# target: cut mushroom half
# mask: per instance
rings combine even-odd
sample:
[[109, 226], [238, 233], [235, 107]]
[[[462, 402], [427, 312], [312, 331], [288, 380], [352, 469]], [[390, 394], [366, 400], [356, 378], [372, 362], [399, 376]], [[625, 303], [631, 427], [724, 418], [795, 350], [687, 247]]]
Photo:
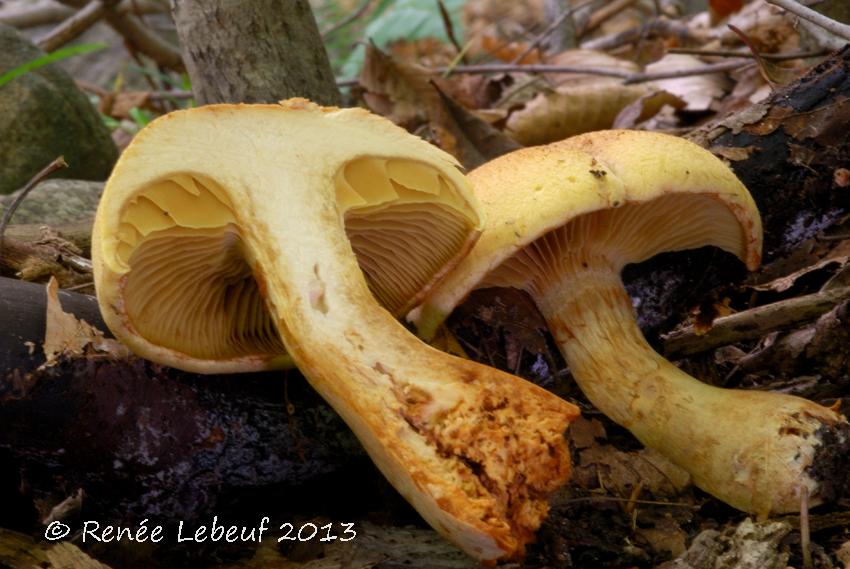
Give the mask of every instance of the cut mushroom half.
[[736, 508], [761, 515], [799, 510], [804, 489], [812, 505], [831, 500], [847, 486], [850, 463], [850, 426], [841, 414], [802, 398], [769, 392], [720, 389], [695, 380], [652, 350], [637, 326], [633, 307], [619, 276], [623, 267], [665, 252], [712, 245], [737, 255], [752, 271], [760, 261], [762, 231], [757, 207], [744, 186], [723, 163], [706, 150], [675, 136], [633, 131], [598, 131], [546, 146], [514, 151], [478, 168], [468, 176], [486, 212], [485, 230], [471, 252], [411, 316], [425, 338], [473, 288], [512, 287], [528, 291], [544, 315], [577, 383], [597, 408], [633, 433], [644, 445], [657, 449], [690, 473], [696, 485]]
[[315, 388], [347, 422], [385, 476], [436, 530], [475, 558], [489, 560], [520, 555], [547, 512], [547, 496], [569, 477], [569, 455], [562, 433], [577, 415], [576, 407], [519, 378], [433, 350], [405, 329], [395, 318], [450, 267], [473, 242], [480, 219], [479, 207], [453, 158], [385, 120], [358, 109], [325, 109], [298, 98], [275, 105], [217, 105], [172, 113], [153, 122], [135, 137], [108, 180], [96, 218], [92, 247], [98, 298], [105, 321], [116, 335], [141, 356], [184, 369], [203, 372], [244, 371], [274, 366], [283, 347]]

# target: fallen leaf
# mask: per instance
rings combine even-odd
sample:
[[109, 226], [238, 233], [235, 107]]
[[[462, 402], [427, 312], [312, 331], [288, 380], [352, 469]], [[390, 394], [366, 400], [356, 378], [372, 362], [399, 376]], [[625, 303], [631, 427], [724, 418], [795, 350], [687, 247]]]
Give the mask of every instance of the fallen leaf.
[[588, 489], [594, 489], [600, 485], [616, 496], [628, 497], [634, 489], [641, 485], [643, 491], [657, 497], [673, 497], [678, 495], [691, 484], [690, 476], [687, 472], [676, 466], [654, 449], [644, 449], [634, 452], [621, 451], [610, 445], [598, 445], [582, 450], [579, 454], [579, 463], [575, 468], [574, 478], [577, 484]]
[[516, 142], [471, 112], [445, 92], [446, 82], [425, 68], [390, 57], [373, 46], [368, 46], [366, 53], [366, 61], [360, 83], [366, 90], [363, 97], [372, 110], [389, 118], [405, 128], [413, 129], [425, 123], [430, 128], [434, 143], [457, 158], [467, 169], [471, 169], [495, 157], [520, 147]]
[[[518, 143], [465, 108], [446, 94], [435, 84], [436, 89], [444, 109], [432, 107], [429, 111], [432, 119], [431, 127], [438, 131], [437, 138], [440, 146], [457, 157], [467, 169], [472, 169], [493, 158], [520, 148]], [[445, 140], [441, 143], [439, 139], [451, 137], [452, 145], [447, 144]]]
[[738, 161], [747, 160], [755, 149], [753, 146], [737, 147], [712, 146], [708, 149], [716, 155], [731, 161]]
[[[709, 75], [696, 75], [651, 81], [647, 84], [658, 90], [664, 90], [677, 96], [685, 102], [684, 110], [695, 112], [701, 112], [712, 110], [717, 100], [724, 96], [731, 87], [730, 82], [721, 72]], [[655, 73], [670, 72], [701, 67], [706, 64], [692, 55], [680, 54], [667, 54], [661, 60], [646, 66], [645, 73]]]
[[687, 536], [678, 523], [668, 515], [659, 519], [655, 520], [654, 527], [642, 528], [644, 527], [637, 527], [635, 532], [638, 537], [646, 541], [654, 552], [661, 554], [668, 554], [676, 558], [687, 550], [686, 544]]
[[850, 569], [850, 540], [843, 543], [838, 549], [835, 554], [838, 561], [842, 563], [845, 569]]
[[619, 113], [627, 106], [647, 93], [648, 89], [643, 85], [628, 85], [602, 81], [573, 87], [564, 85], [549, 93], [540, 93], [519, 110], [512, 112], [506, 122], [506, 132], [513, 138], [524, 145], [540, 145], [564, 139], [578, 134], [612, 127]]
[[676, 109], [681, 109], [685, 107], [685, 102], [677, 96], [662, 90], [648, 93], [640, 97], [622, 109], [614, 121], [613, 128], [630, 129], [643, 122], [653, 117], [666, 105], [668, 105]]
[[[550, 57], [546, 62], [551, 65], [570, 66], [578, 66], [602, 70], [619, 71], [626, 73], [633, 73], [638, 72], [639, 68], [634, 62], [616, 57], [602, 51], [586, 49], [569, 49]], [[545, 73], [543, 75], [553, 87], [563, 85], [578, 86], [582, 84], [596, 84], [603, 82], [619, 84], [622, 80], [615, 77], [606, 77], [597, 75], [577, 73]]]
[[742, 0], [709, 0], [709, 5], [711, 10], [712, 20], [716, 22], [721, 20], [736, 12], [740, 11], [744, 4]]
[[373, 45], [367, 45], [364, 62], [358, 84], [364, 89], [363, 98], [372, 111], [388, 118], [400, 126], [411, 129], [428, 120], [426, 99], [437, 97], [429, 82], [437, 75], [423, 67], [394, 59]]
[[606, 440], [606, 432], [604, 427], [601, 422], [595, 419], [588, 419], [583, 416], [581, 416], [570, 424], [567, 434], [570, 442], [570, 446], [575, 449], [585, 449], [596, 445], [598, 441]]
[[124, 358], [130, 355], [129, 349], [115, 340], [105, 338], [103, 332], [92, 326], [84, 320], [79, 320], [72, 314], [63, 311], [58, 295], [58, 282], [55, 278], [51, 278], [46, 287], [47, 300], [46, 305], [46, 326], [44, 342], [42, 347], [46, 358], [45, 366], [55, 365], [60, 356], [77, 357], [86, 357], [92, 353], [115, 358]]

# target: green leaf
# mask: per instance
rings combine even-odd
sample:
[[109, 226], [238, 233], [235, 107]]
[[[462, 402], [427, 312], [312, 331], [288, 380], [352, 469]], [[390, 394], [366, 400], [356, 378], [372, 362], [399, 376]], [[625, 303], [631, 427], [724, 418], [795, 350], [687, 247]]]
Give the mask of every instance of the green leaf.
[[49, 64], [58, 61], [74, 56], [99, 50], [108, 47], [102, 43], [91, 43], [72, 46], [60, 49], [23, 64], [1, 75], [0, 76], [0, 88], [14, 79], [31, 71]]
[[[445, 42], [449, 41], [439, 9], [437, 0], [399, 0], [388, 5], [366, 28], [364, 35], [366, 39], [382, 49], [394, 41], [399, 39], [412, 40], [433, 37]], [[355, 48], [342, 67], [341, 79], [355, 78], [362, 66], [365, 50], [361, 44]], [[459, 37], [463, 37], [463, 29], [460, 14], [465, 0], [444, 0], [444, 4], [450, 16], [455, 33]]]
[[150, 123], [153, 118], [151, 114], [137, 107], [132, 107], [128, 112], [129, 117], [138, 125], [141, 127], [143, 127]]

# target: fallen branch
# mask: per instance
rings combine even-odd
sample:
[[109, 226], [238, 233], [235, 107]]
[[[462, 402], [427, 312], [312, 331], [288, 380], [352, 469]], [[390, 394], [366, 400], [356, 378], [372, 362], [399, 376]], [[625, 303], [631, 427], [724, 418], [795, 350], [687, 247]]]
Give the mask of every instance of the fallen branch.
[[654, 19], [646, 23], [609, 36], [589, 40], [581, 44], [581, 48], [604, 51], [641, 40], [652, 35], [675, 36], [680, 44], [685, 44], [689, 42], [700, 42], [699, 38], [695, 37], [691, 29], [680, 22], [663, 18]]
[[517, 56], [513, 59], [512, 64], [519, 64], [560, 26], [562, 25], [567, 18], [571, 17], [577, 12], [583, 9], [599, 2], [601, 0], [589, 0], [563, 11], [544, 31], [534, 38], [534, 40]]
[[70, 243], [36, 242], [28, 243], [7, 237], [4, 242], [4, 246], [0, 254], [0, 274], [16, 276], [25, 281], [33, 281], [43, 282], [54, 276], [63, 288], [80, 284], [91, 280], [91, 262], [80, 255]]
[[89, 256], [91, 242], [92, 220], [88, 220], [57, 225], [31, 224], [11, 224], [6, 227], [5, 237], [32, 245], [44, 240], [46, 233], [52, 233], [69, 242], [79, 249], [84, 257]]
[[850, 25], [843, 24], [821, 14], [793, 0], [767, 0], [767, 3], [777, 6], [826, 30], [833, 34], [850, 42]]
[[[65, 359], [48, 369], [35, 369], [44, 359], [41, 348], [46, 328], [45, 286], [0, 278], [0, 399], [0, 424], [15, 427], [0, 429], [0, 451], [6, 466], [24, 469], [30, 498], [55, 504], [56, 488], [86, 488], [86, 507], [93, 519], [131, 522], [150, 517], [162, 522], [220, 514], [230, 496], [291, 495], [292, 486], [347, 467], [347, 478], [371, 467], [359, 458], [365, 455], [347, 427], [296, 372], [199, 377], [133, 358], [113, 360], [107, 357]], [[64, 309], [104, 330], [95, 298], [59, 291]], [[0, 495], [9, 496], [8, 488], [0, 488]]]
[[[182, 70], [184, 66], [181, 54], [177, 47], [166, 41], [150, 30], [129, 10], [120, 10], [115, 6], [104, 4], [104, 12], [103, 17], [110, 26], [123, 36], [129, 47], [138, 52], [145, 55], [164, 67], [176, 70]], [[83, 8], [86, 4], [85, 0], [61, 0], [63, 4], [76, 8]]]
[[101, 19], [105, 11], [105, 6], [102, 0], [92, 0], [83, 8], [66, 19], [58, 26], [41, 38], [36, 43], [39, 48], [49, 53], [55, 50], [78, 37]]
[[793, 298], [758, 307], [716, 319], [708, 332], [699, 336], [691, 325], [662, 336], [665, 356], [672, 357], [688, 356], [738, 342], [756, 339], [772, 331], [790, 328], [815, 319], [831, 310], [837, 305], [850, 297], [850, 287], [846, 287]]
[[600, 26], [606, 21], [636, 3], [636, 0], [613, 0], [605, 5], [592, 14], [586, 25], [580, 30], [579, 35], [585, 36]]
[[52, 173], [60, 168], [68, 166], [63, 156], [59, 156], [37, 173], [24, 187], [20, 193], [12, 203], [6, 208], [0, 221], [0, 253], [2, 253], [4, 242], [4, 237], [5, 231], [14, 213], [29, 193], [43, 180]]
[[646, 73], [640, 73], [632, 74], [625, 80], [624, 84], [634, 84], [657, 80], [704, 75], [736, 70], [747, 65], [751, 65], [752, 61], [747, 60], [743, 61], [731, 61], [723, 62], [696, 67], [674, 70], [664, 72]]
[[736, 57], [754, 59], [758, 57], [762, 59], [776, 61], [783, 61], [816, 57], [828, 55], [831, 51], [823, 49], [786, 53], [755, 53], [748, 51], [713, 49], [683, 48], [669, 48], [666, 53], [677, 54], [683, 54], [707, 57]]
[[[452, 67], [439, 67], [429, 70], [435, 74], [480, 74], [517, 72], [530, 73], [565, 73], [591, 75], [620, 78], [627, 84], [679, 77], [717, 73], [736, 69], [752, 63], [748, 60], [734, 62], [724, 62], [666, 72], [648, 73], [637, 73], [611, 68], [592, 67], [576, 65], [524, 64], [492, 64], [460, 65]], [[346, 86], [359, 83], [357, 80], [347, 81], [337, 81], [338, 86]]]
[[[19, 29], [24, 29], [46, 25], [55, 25], [74, 15], [75, 9], [56, 2], [50, 1], [32, 5], [27, 4], [23, 6], [14, 5], [0, 9], [0, 23]], [[115, 9], [122, 14], [128, 12], [138, 15], [161, 13], [166, 12], [166, 7], [161, 3], [154, 0], [123, 0]]]
[[39, 26], [56, 24], [73, 15], [74, 11], [67, 7], [57, 3], [50, 2], [32, 5], [28, 4], [21, 6], [7, 6], [0, 10], [0, 23], [19, 29], [25, 29]]

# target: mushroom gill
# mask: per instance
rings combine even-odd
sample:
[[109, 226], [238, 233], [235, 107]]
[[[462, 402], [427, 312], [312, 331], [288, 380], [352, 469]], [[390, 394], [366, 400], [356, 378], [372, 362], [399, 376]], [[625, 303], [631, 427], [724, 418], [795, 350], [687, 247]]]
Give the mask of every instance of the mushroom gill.
[[[143, 188], [122, 212], [117, 257], [130, 269], [123, 284], [128, 324], [151, 343], [169, 345], [196, 359], [272, 358], [285, 353], [261, 292], [243, 241], [234, 210], [223, 189], [212, 180], [200, 175], [178, 175]], [[431, 167], [413, 162], [366, 157], [355, 159], [341, 167], [334, 182], [348, 237], [371, 291], [385, 308], [398, 315], [415, 302], [442, 274], [451, 261], [462, 253], [474, 228], [467, 203], [443, 176]]]
[[[478, 287], [512, 287], [526, 290], [538, 299], [552, 283], [558, 282], [564, 274], [574, 272], [579, 263], [583, 269], [591, 268], [598, 262], [617, 274], [627, 263], [638, 263], [667, 250], [683, 250], [711, 245], [743, 257], [742, 244], [746, 243], [739, 221], [728, 206], [711, 194], [668, 194], [646, 202], [628, 202], [614, 209], [602, 210], [582, 215], [540, 237], [515, 253], [483, 278]], [[679, 223], [686, 211], [688, 218], [688, 224]]]

